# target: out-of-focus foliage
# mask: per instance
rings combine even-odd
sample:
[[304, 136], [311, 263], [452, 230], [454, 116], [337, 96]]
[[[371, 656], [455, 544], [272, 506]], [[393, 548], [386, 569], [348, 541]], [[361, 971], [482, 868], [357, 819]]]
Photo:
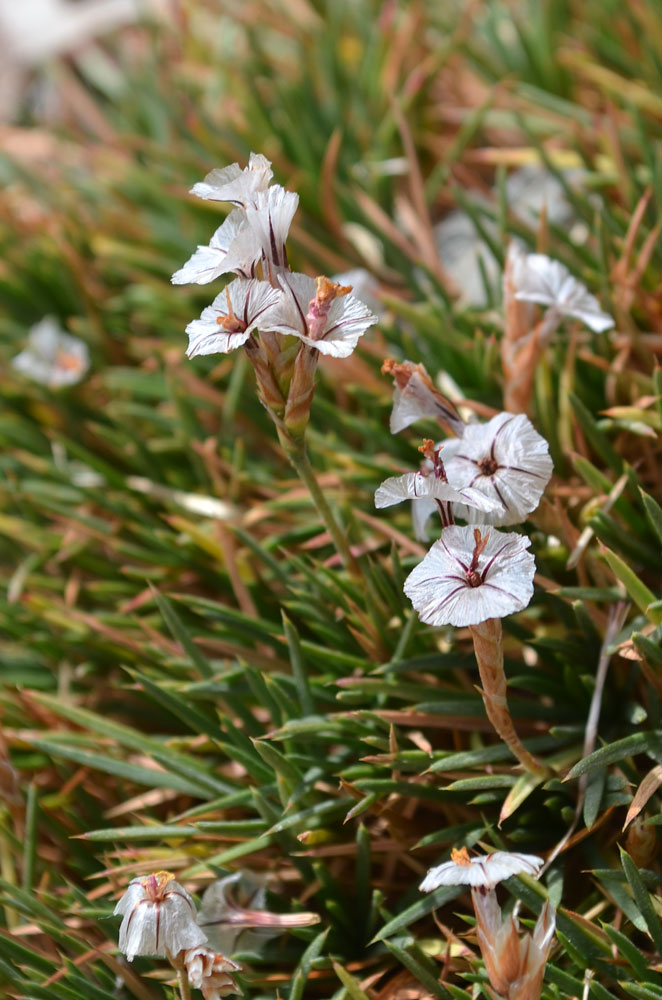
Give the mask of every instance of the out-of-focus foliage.
[[[134, 874], [166, 867], [194, 891], [240, 865], [272, 874], [271, 908], [318, 910], [323, 924], [270, 942], [261, 954], [247, 956], [242, 983], [248, 996], [463, 997], [486, 983], [454, 889], [421, 897], [416, 884], [454, 845], [482, 843], [546, 854], [566, 840], [541, 882], [509, 885], [530, 917], [547, 895], [560, 905], [558, 944], [546, 971], [545, 997], [662, 997], [658, 842], [662, 778], [661, 391], [662, 311], [660, 225], [662, 199], [661, 13], [656, 1], [569, 0], [380, 2], [373, 0], [199, 0], [183, 4], [173, 24], [133, 29], [51, 69], [66, 117], [58, 128], [6, 128], [0, 200], [0, 288], [3, 365], [0, 369], [0, 708], [3, 736], [0, 745], [0, 980], [9, 996], [111, 1000], [119, 974], [123, 996], [163, 997], [163, 963], [140, 959], [128, 968], [115, 952], [114, 898]], [[371, 495], [385, 474], [415, 463], [418, 434], [389, 435], [390, 384], [378, 372], [385, 356], [406, 357], [447, 373], [486, 414], [501, 405], [499, 274], [510, 235], [563, 261], [616, 316], [616, 330], [598, 335], [566, 323], [538, 369], [532, 419], [550, 442], [556, 476], [529, 524], [540, 577], [532, 605], [504, 622], [511, 711], [525, 743], [554, 769], [551, 781], [521, 777], [485, 719], [468, 635], [420, 626], [402, 592], [401, 581], [425, 550], [413, 540], [408, 512], [375, 514]], [[344, 575], [304, 489], [291, 477], [242, 357], [184, 359], [184, 325], [212, 298], [210, 288], [172, 288], [168, 278], [222, 217], [216, 204], [196, 202], [185, 192], [212, 167], [246, 157], [251, 149], [270, 156], [278, 180], [302, 196], [291, 239], [293, 266], [316, 274], [365, 265], [379, 278], [389, 310], [348, 362], [323, 362], [311, 423], [310, 448], [323, 488], [344, 519], [368, 581], [364, 587]], [[92, 373], [76, 388], [52, 392], [19, 377], [9, 366], [33, 323], [50, 314], [90, 346]], [[464, 209], [483, 238], [484, 307], [465, 304], [437, 254], [434, 226], [453, 208]], [[569, 216], [520, 212], [506, 185], [515, 169], [539, 165], [557, 178]], [[600, 709], [598, 736], [587, 723], [592, 704]]]

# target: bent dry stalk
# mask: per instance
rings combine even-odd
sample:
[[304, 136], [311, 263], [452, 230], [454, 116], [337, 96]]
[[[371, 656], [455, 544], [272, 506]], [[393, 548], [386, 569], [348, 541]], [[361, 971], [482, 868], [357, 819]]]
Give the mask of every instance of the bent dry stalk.
[[482, 686], [480, 691], [488, 718], [497, 733], [524, 767], [533, 774], [544, 775], [549, 773], [547, 767], [524, 747], [514, 728], [507, 701], [507, 684], [503, 663], [503, 648], [501, 619], [490, 618], [482, 622], [469, 626], [473, 641], [475, 654]]

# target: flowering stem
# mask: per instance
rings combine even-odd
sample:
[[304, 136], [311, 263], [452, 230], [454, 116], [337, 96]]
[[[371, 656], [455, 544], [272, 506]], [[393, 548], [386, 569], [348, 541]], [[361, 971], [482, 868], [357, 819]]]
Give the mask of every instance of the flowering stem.
[[515, 730], [508, 707], [506, 693], [506, 679], [503, 664], [503, 652], [501, 620], [493, 618], [476, 625], [469, 626], [471, 632], [482, 685], [481, 693], [488, 718], [496, 731], [526, 770], [537, 775], [549, 773], [545, 765], [525, 749]]
[[356, 578], [361, 576], [361, 571], [357, 561], [351, 552], [345, 533], [338, 523], [317, 480], [303, 444], [293, 447], [282, 435], [281, 442], [292, 465], [302, 481], [308, 489], [314, 504], [330, 535], [337, 551], [350, 575]]

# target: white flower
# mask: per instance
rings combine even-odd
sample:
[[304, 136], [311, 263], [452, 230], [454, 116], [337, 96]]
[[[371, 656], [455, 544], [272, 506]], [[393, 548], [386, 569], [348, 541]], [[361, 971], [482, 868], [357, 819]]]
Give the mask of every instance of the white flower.
[[504, 533], [493, 529], [483, 536], [477, 527], [450, 525], [444, 529], [441, 537], [405, 580], [404, 589], [422, 621], [434, 626], [451, 625], [460, 627], [478, 624], [490, 618], [501, 618], [525, 607], [533, 595], [534, 556], [526, 551], [531, 542], [527, 537], [514, 533]]
[[198, 917], [199, 924], [205, 931], [211, 944], [220, 952], [231, 954], [237, 951], [258, 950], [269, 938], [282, 934], [287, 928], [312, 926], [321, 920], [317, 914], [309, 912], [297, 912], [289, 914], [272, 913], [266, 910], [266, 895], [265, 880], [249, 871], [240, 871], [209, 884], [203, 896]]
[[547, 442], [536, 431], [526, 416], [502, 412], [486, 423], [466, 425], [462, 439], [445, 442], [443, 453], [444, 464], [449, 482], [458, 489], [469, 486], [500, 502], [505, 512], [478, 518], [471, 509], [457, 513], [472, 523], [492, 523], [498, 525], [507, 525], [520, 522], [537, 507], [553, 470]]
[[246, 342], [254, 329], [270, 329], [270, 319], [274, 314], [282, 296], [281, 292], [265, 282], [237, 278], [228, 285], [202, 313], [200, 319], [190, 322], [186, 328], [189, 338], [188, 357], [218, 353], [228, 353]]
[[203, 895], [198, 916], [199, 925], [203, 928], [211, 944], [222, 953], [231, 954], [238, 950], [250, 950], [259, 946], [272, 937], [282, 933], [282, 927], [259, 927], [266, 914], [266, 890], [264, 880], [248, 871], [239, 871], [211, 883]]
[[258, 237], [248, 225], [245, 213], [235, 208], [213, 235], [208, 246], [199, 246], [188, 262], [171, 276], [172, 284], [184, 284], [189, 283], [206, 284], [223, 274], [233, 272], [245, 277], [251, 277], [262, 252]]
[[205, 1000], [216, 1000], [232, 993], [241, 994], [241, 990], [231, 974], [240, 970], [242, 966], [223, 955], [203, 945], [198, 947], [187, 950], [184, 955], [184, 962], [189, 982], [193, 987], [202, 991]]
[[284, 334], [294, 335], [323, 354], [339, 357], [349, 357], [367, 328], [377, 322], [377, 318], [361, 301], [349, 294], [349, 288], [336, 285], [323, 276], [314, 279], [300, 273], [286, 273], [279, 276], [283, 291], [283, 297], [270, 329]]
[[251, 201], [254, 194], [267, 188], [273, 175], [270, 162], [263, 155], [251, 153], [247, 167], [243, 169], [236, 163], [226, 167], [214, 169], [206, 176], [204, 181], [195, 184], [190, 193], [206, 200], [229, 202], [243, 208]]
[[377, 489], [375, 495], [375, 507], [384, 508], [408, 500], [417, 500], [424, 498], [436, 501], [459, 503], [473, 506], [480, 512], [495, 512], [503, 509], [500, 503], [488, 497], [479, 491], [470, 487], [456, 488], [427, 469], [421, 471], [388, 478]]
[[453, 403], [438, 390], [422, 364], [416, 365], [409, 361], [398, 363], [388, 358], [382, 367], [382, 373], [392, 375], [394, 379], [394, 388], [393, 407], [390, 419], [390, 430], [394, 435], [420, 419], [431, 417], [440, 419], [450, 426], [454, 433], [459, 437], [463, 436], [465, 424]]
[[470, 857], [465, 847], [451, 852], [451, 860], [429, 870], [419, 889], [424, 892], [430, 892], [442, 886], [463, 885], [478, 887], [492, 888], [501, 881], [522, 873], [535, 876], [543, 863], [543, 859], [533, 855], [512, 852], [496, 851], [492, 854]]
[[12, 368], [33, 380], [52, 389], [73, 385], [79, 382], [86, 374], [90, 366], [89, 352], [85, 342], [64, 332], [53, 317], [46, 317], [29, 330], [27, 347], [11, 360]]
[[552, 308], [558, 313], [579, 319], [594, 331], [601, 332], [615, 325], [613, 318], [601, 310], [598, 300], [588, 292], [587, 288], [573, 276], [565, 265], [542, 254], [528, 254], [514, 276], [516, 287], [515, 299], [533, 302]]
[[295, 192], [288, 191], [279, 185], [273, 185], [266, 190], [257, 192], [246, 205], [246, 221], [260, 245], [265, 259], [279, 268], [284, 268], [288, 265], [285, 244], [293, 217], [298, 207], [299, 197]]
[[171, 872], [160, 871], [150, 875], [134, 879], [116, 905], [114, 914], [123, 914], [119, 935], [119, 948], [131, 962], [135, 955], [148, 955], [166, 957], [168, 953], [175, 955], [183, 950], [197, 947], [206, 942], [206, 937], [196, 922], [196, 910], [191, 896], [175, 879]]

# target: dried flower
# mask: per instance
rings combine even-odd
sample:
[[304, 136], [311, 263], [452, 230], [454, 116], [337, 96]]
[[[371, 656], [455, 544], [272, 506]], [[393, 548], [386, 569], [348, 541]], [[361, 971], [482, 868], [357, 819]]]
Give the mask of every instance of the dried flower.
[[204, 182], [197, 182], [189, 192], [203, 199], [232, 203], [244, 209], [256, 193], [267, 188], [273, 175], [270, 162], [262, 154], [250, 153], [248, 167], [242, 169], [237, 162], [224, 168], [216, 168], [206, 175]]
[[514, 533], [504, 533], [494, 529], [483, 536], [477, 527], [451, 525], [444, 529], [441, 539], [435, 542], [421, 563], [416, 566], [405, 581], [404, 590], [423, 621], [434, 626], [448, 625], [464, 626], [477, 624], [491, 618], [500, 618], [526, 607], [533, 593], [534, 556], [526, 551], [531, 542], [527, 537]]
[[258, 236], [248, 224], [245, 213], [239, 209], [235, 209], [228, 216], [220, 227], [215, 231], [208, 246], [199, 246], [186, 264], [172, 275], [172, 284], [185, 284], [190, 283], [205, 284], [224, 274], [233, 272], [247, 278], [254, 276], [255, 265], [262, 255], [262, 249]]
[[189, 336], [188, 357], [218, 353], [227, 353], [244, 344], [257, 327], [264, 328], [276, 314], [276, 309], [281, 299], [281, 293], [266, 282], [238, 278], [232, 282], [217, 296], [212, 304], [204, 309], [200, 318], [188, 324], [186, 331]]
[[297, 273], [287, 273], [280, 276], [283, 295], [276, 318], [271, 323], [270, 330], [298, 337], [306, 344], [324, 354], [336, 357], [346, 357], [351, 354], [364, 332], [378, 320], [362, 302], [350, 294], [350, 286], [339, 286], [323, 276], [316, 279]]
[[258, 948], [270, 938], [279, 935], [289, 928], [310, 926], [319, 922], [319, 914], [307, 912], [284, 914], [272, 913], [266, 910], [266, 893], [265, 880], [249, 871], [239, 871], [211, 883], [203, 895], [198, 916], [199, 925], [204, 929], [210, 942], [218, 951], [231, 954], [239, 950], [249, 950]]
[[224, 955], [203, 945], [188, 950], [184, 953], [183, 962], [190, 985], [202, 991], [205, 1000], [213, 1000], [233, 994], [241, 994], [242, 991], [231, 974], [241, 970], [241, 966]]
[[85, 342], [64, 332], [56, 320], [51, 317], [46, 317], [29, 329], [28, 346], [11, 360], [13, 368], [34, 381], [53, 389], [70, 386], [80, 382], [87, 372], [90, 364], [89, 351]]
[[437, 418], [447, 425], [459, 437], [463, 436], [465, 424], [452, 402], [437, 389], [423, 365], [416, 365], [409, 361], [398, 363], [393, 359], [387, 359], [382, 366], [382, 373], [392, 375], [394, 379], [394, 390], [393, 407], [390, 419], [390, 430], [394, 435], [420, 419], [432, 417]]
[[555, 911], [548, 900], [542, 908], [532, 935], [527, 933], [520, 934], [517, 919], [511, 914], [504, 918], [494, 892], [471, 890], [477, 919], [477, 936], [486, 971], [493, 988], [507, 1000], [539, 1000], [545, 967], [553, 939], [555, 928]]
[[444, 463], [449, 482], [457, 488], [472, 487], [502, 504], [502, 512], [490, 513], [479, 519], [472, 508], [457, 513], [471, 523], [492, 523], [498, 525], [507, 525], [520, 522], [537, 507], [554, 468], [547, 443], [524, 414], [514, 415], [502, 412], [486, 423], [466, 425], [462, 440], [449, 440], [444, 447]]
[[534, 855], [498, 851], [486, 856], [470, 857], [465, 847], [451, 852], [451, 860], [430, 870], [419, 888], [428, 893], [443, 885], [469, 885], [477, 921], [477, 937], [490, 983], [496, 992], [508, 1000], [538, 1000], [545, 966], [552, 942], [555, 928], [555, 912], [548, 901], [544, 904], [532, 935], [519, 933], [519, 924], [514, 916], [503, 917], [494, 888], [499, 882], [519, 874], [536, 876], [543, 863], [542, 859]]
[[461, 850], [452, 849], [451, 859], [439, 866], [430, 869], [420, 886], [421, 891], [430, 892], [442, 886], [463, 885], [474, 887], [493, 887], [502, 881], [518, 874], [536, 875], [544, 860], [537, 856], [513, 852], [496, 851], [488, 855], [470, 856], [464, 846]]
[[615, 325], [613, 318], [602, 310], [598, 301], [570, 272], [567, 267], [543, 254], [526, 254], [513, 276], [516, 288], [515, 298], [522, 301], [534, 302], [548, 307], [563, 316], [568, 316], [579, 319], [594, 331], [601, 332]]
[[191, 896], [175, 879], [172, 873], [161, 871], [132, 880], [127, 889], [115, 906], [114, 914], [123, 914], [119, 935], [119, 948], [131, 962], [135, 955], [150, 955], [163, 957], [176, 954], [183, 950], [197, 947], [206, 942], [206, 937], [196, 922], [196, 910]]

